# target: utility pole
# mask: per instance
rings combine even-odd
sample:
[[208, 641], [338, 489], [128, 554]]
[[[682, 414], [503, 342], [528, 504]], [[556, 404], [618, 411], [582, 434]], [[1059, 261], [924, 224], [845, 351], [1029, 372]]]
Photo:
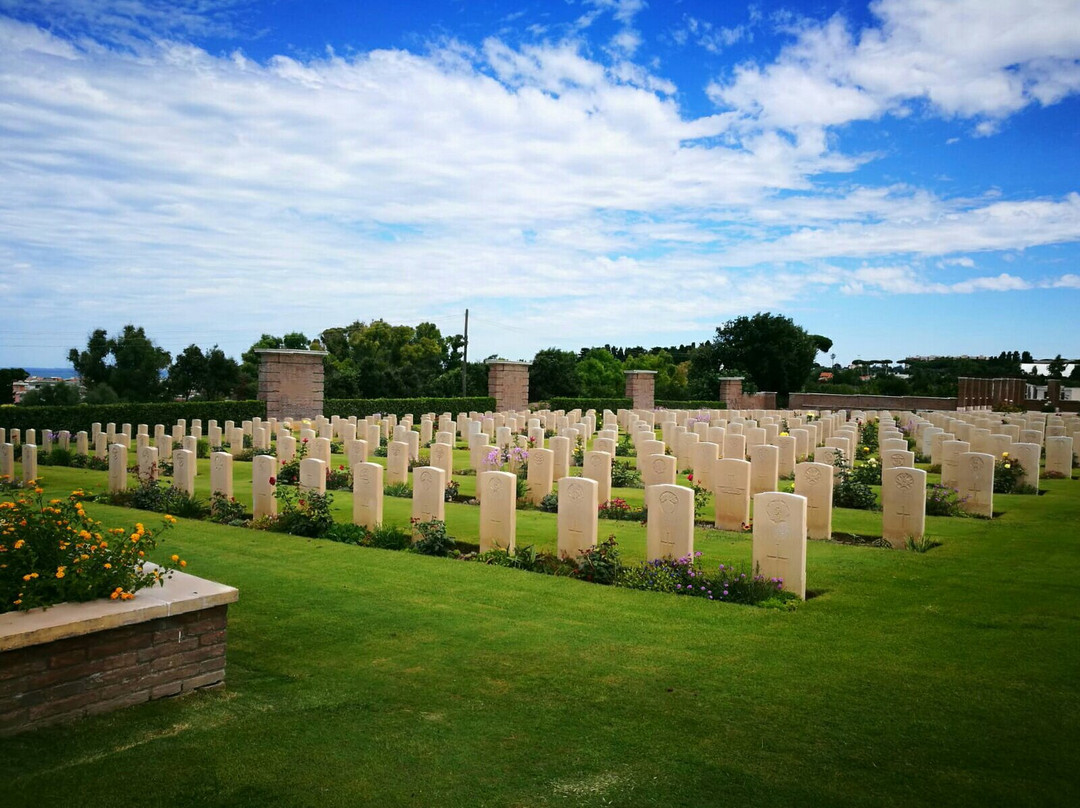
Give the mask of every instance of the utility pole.
[[463, 358], [462, 367], [462, 398], [467, 397], [467, 381], [468, 349], [468, 309], [465, 310], [464, 333]]

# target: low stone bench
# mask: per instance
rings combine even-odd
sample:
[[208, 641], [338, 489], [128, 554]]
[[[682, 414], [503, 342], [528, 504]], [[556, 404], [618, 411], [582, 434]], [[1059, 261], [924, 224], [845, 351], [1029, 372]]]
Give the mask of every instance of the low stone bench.
[[239, 599], [237, 589], [176, 571], [164, 586], [142, 589], [129, 601], [103, 599], [82, 603], [63, 603], [49, 608], [0, 614], [0, 735], [9, 735], [49, 724], [63, 722], [224, 683], [228, 605]]

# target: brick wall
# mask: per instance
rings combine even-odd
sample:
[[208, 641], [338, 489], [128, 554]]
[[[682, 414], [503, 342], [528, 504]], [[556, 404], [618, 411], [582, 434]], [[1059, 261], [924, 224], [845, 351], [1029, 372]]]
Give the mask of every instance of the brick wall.
[[224, 683], [225, 671], [227, 605], [218, 606], [7, 651], [0, 653], [0, 736], [40, 727]]
[[791, 409], [809, 410], [822, 409], [922, 410], [938, 410], [955, 411], [957, 407], [957, 398], [906, 396], [851, 395], [823, 393], [791, 393], [788, 406]]

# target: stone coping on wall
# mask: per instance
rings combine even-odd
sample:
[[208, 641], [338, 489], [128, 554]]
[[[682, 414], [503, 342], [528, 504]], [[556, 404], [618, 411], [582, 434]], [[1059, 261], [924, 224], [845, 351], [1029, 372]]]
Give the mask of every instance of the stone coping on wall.
[[230, 604], [238, 600], [239, 591], [235, 588], [181, 572], [174, 572], [164, 585], [140, 589], [133, 599], [127, 601], [106, 599], [77, 603], [63, 603], [44, 609], [39, 608], [24, 612], [11, 612], [0, 614], [0, 652], [13, 650], [204, 609]]
[[256, 354], [300, 355], [309, 356], [327, 356], [330, 352], [324, 351], [301, 349], [280, 349], [260, 348], [255, 350]]

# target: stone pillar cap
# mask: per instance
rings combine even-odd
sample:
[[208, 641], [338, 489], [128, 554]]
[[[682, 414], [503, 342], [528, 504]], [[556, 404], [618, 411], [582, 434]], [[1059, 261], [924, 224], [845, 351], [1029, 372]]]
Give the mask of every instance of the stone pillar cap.
[[659, 371], [651, 370], [647, 370], [642, 369], [638, 370], [625, 370], [623, 373], [627, 375], [632, 374], [643, 374], [656, 375]]
[[498, 359], [485, 360], [485, 364], [491, 365], [496, 364], [503, 364], [516, 365], [531, 366], [532, 362], [521, 360], [516, 361], [512, 360]]
[[282, 349], [260, 348], [254, 350], [258, 354], [284, 354], [320, 356], [327, 356], [330, 352], [323, 351], [300, 349]]

